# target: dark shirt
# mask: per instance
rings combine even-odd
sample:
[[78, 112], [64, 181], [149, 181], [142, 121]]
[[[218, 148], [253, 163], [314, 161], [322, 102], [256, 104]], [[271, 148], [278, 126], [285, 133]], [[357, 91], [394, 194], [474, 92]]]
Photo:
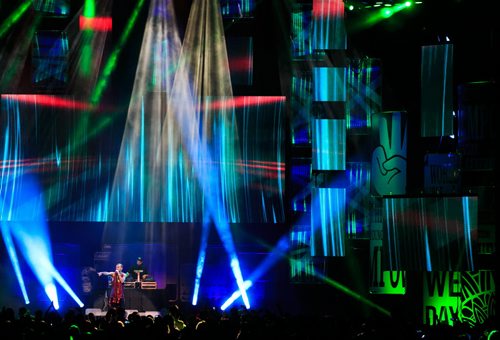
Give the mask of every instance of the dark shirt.
[[141, 272], [140, 275], [141, 279], [143, 275], [148, 274], [148, 272], [144, 265], [145, 264], [137, 265], [137, 264], [129, 268], [128, 272], [130, 276], [129, 277], [130, 280], [135, 281], [137, 278], [137, 273], [135, 273], [135, 270], [142, 270], [142, 274]]

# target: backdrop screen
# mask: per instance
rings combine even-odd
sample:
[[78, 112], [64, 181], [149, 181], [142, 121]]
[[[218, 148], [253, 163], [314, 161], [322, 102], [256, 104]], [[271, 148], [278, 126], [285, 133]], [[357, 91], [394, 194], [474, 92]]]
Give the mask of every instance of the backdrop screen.
[[[125, 112], [99, 112], [88, 105], [72, 98], [42, 95], [2, 95], [0, 109], [0, 198], [11, 197], [9, 205], [0, 199], [1, 219], [15, 219], [22, 215], [21, 204], [15, 200], [17, 188], [22, 187], [23, 175], [33, 173], [38, 181], [48, 220], [64, 221], [201, 222], [209, 204], [211, 212], [227, 218], [230, 223], [249, 222], [280, 223], [284, 221], [284, 176], [285, 172], [283, 126], [285, 97], [247, 97], [213, 98], [207, 101], [207, 108], [203, 114], [206, 121], [210, 120], [209, 128], [202, 140], [207, 154], [194, 154], [181, 143], [174, 148], [162, 148], [149, 139], [151, 128], [138, 128], [139, 134], [130, 139], [124, 135]], [[194, 163], [201, 164], [212, 172], [201, 173], [194, 170]], [[143, 105], [143, 123], [148, 120], [148, 105]], [[167, 127], [172, 131], [180, 131], [178, 127]], [[162, 151], [173, 153], [161, 155]]]
[[399, 197], [395, 198], [387, 197], [383, 198], [383, 228], [384, 256], [388, 270], [458, 271], [463, 270], [475, 270], [474, 262], [476, 250], [478, 201], [477, 197], [465, 196], [463, 197]]

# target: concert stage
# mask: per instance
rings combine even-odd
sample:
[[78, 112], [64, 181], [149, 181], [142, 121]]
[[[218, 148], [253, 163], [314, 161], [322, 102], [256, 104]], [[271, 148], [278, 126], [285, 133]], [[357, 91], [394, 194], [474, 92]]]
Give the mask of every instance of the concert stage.
[[[148, 289], [124, 289], [124, 294], [125, 298], [124, 301], [126, 310], [136, 310], [140, 312], [149, 311], [160, 310], [168, 307], [170, 301], [175, 300], [175, 290], [173, 293], [171, 289], [156, 289], [152, 290]], [[105, 315], [107, 308], [107, 297], [110, 292], [108, 290], [97, 295], [93, 299], [92, 308], [88, 308], [93, 310], [96, 309], [103, 311]]]
[[[138, 312], [140, 316], [149, 316], [156, 317], [160, 315], [161, 315], [159, 311], [140, 311], [136, 309], [126, 309], [125, 311], [127, 316], [135, 312]], [[85, 310], [85, 315], [93, 314], [97, 317], [102, 317], [106, 315], [107, 311], [99, 308], [88, 308], [86, 309]]]

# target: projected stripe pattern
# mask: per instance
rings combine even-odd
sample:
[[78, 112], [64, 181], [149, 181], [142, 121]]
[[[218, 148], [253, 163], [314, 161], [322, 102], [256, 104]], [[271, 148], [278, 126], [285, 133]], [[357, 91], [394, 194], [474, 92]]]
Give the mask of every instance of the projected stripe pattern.
[[311, 240], [311, 229], [309, 225], [294, 225], [290, 234], [290, 279], [292, 283], [319, 283], [320, 279], [317, 277], [317, 273], [325, 274], [321, 269], [325, 267], [320, 264], [325, 259], [315, 258], [311, 256], [310, 246]]
[[291, 102], [290, 106], [293, 111], [292, 120], [292, 144], [311, 144], [311, 126], [310, 128], [312, 97], [312, 83], [310, 75], [304, 74], [306, 75], [297, 75], [292, 77]]
[[440, 45], [422, 46], [421, 57], [421, 137], [433, 137], [448, 136], [453, 134], [453, 82], [452, 78], [453, 72], [453, 44]]
[[346, 137], [346, 131], [345, 120], [337, 119], [313, 119], [313, 143], [312, 147], [313, 157], [313, 170], [345, 170], [346, 166], [346, 147], [345, 143]]
[[56, 16], [68, 16], [70, 12], [70, 0], [32, 0], [34, 9], [47, 15]]
[[314, 188], [312, 192], [313, 201], [318, 203], [318, 207], [313, 208], [311, 214], [311, 256], [345, 256], [345, 219], [346, 193], [346, 189], [330, 188]]
[[[2, 182], [16, 181], [19, 176], [30, 173], [37, 173], [44, 186], [43, 196], [48, 213], [47, 218], [51, 220], [102, 221], [106, 217], [108, 191], [113, 172], [114, 162], [109, 156], [103, 153], [89, 154], [86, 145], [78, 147], [81, 143], [73, 133], [78, 127], [78, 102], [72, 101], [70, 97], [63, 98], [51, 96], [35, 95], [2, 95], [0, 110], [0, 130], [4, 136], [0, 142], [0, 147], [3, 152], [0, 164]], [[27, 214], [14, 205], [2, 207], [14, 218], [21, 218], [20, 214]], [[84, 135], [88, 136], [90, 131], [84, 131]], [[111, 142], [103, 139], [104, 145]]]
[[364, 132], [364, 129], [371, 127], [371, 115], [382, 111], [382, 82], [381, 67], [378, 60], [370, 58], [364, 58], [351, 63], [348, 69], [347, 89], [346, 112], [347, 130]]
[[229, 17], [227, 18], [236, 17], [245, 17], [253, 15], [254, 4], [254, 0], [220, 0], [220, 6], [221, 12], [223, 17]]
[[351, 237], [356, 237], [362, 235], [363, 232], [366, 232], [370, 222], [369, 206], [370, 194], [370, 183], [371, 165], [367, 162], [348, 162], [346, 169], [349, 185], [348, 197], [347, 216], [347, 234]]
[[389, 270], [457, 271], [468, 270], [474, 271], [475, 266], [475, 260], [477, 233], [477, 224], [478, 202], [477, 197], [465, 196], [457, 197], [383, 198], [384, 255]]
[[292, 39], [292, 57], [296, 58], [308, 56], [312, 54], [313, 52], [311, 43], [312, 13], [311, 7], [303, 4], [294, 4], [291, 15], [292, 15], [292, 25], [291, 29]]
[[[77, 136], [87, 139], [92, 135], [92, 130], [80, 130], [81, 110], [87, 108], [85, 104], [66, 97], [35, 95], [2, 95], [1, 100], [0, 131], [2, 131], [0, 173], [3, 182], [12, 180], [23, 173], [37, 173], [42, 177], [43, 193], [48, 211], [47, 219], [59, 221], [140, 221], [195, 222], [202, 221], [203, 207], [203, 194], [190, 173], [181, 147], [177, 149], [177, 154], [167, 157], [177, 157], [182, 161], [168, 164], [161, 172], [147, 161], [146, 154], [156, 155], [157, 146], [146, 142], [149, 130], [144, 113], [138, 125], [137, 157], [133, 155], [131, 146], [125, 147], [124, 172], [115, 186], [115, 194], [111, 194], [118, 153], [115, 139], [120, 134], [109, 127], [101, 131], [99, 142], [82, 142]], [[212, 165], [216, 167], [221, 180], [222, 205], [217, 208], [226, 213], [230, 222], [252, 222], [279, 223], [284, 221], [284, 187], [285, 165], [283, 126], [285, 97], [235, 97], [232, 101], [221, 99], [211, 100], [212, 109], [208, 111], [213, 117], [210, 130], [213, 134], [209, 146], [213, 152]], [[169, 206], [161, 206], [152, 193], [154, 189], [159, 196], [165, 187], [165, 194], [176, 198]], [[162, 186], [158, 178], [164, 172], [176, 175]], [[100, 119], [99, 113], [90, 113], [89, 118], [91, 126], [97, 126]], [[4, 210], [15, 216], [20, 213], [15, 206], [2, 206]], [[232, 145], [237, 135], [240, 140], [240, 148], [233, 150]], [[204, 161], [200, 154], [199, 162]]]
[[342, 50], [347, 48], [347, 43], [346, 32], [344, 22], [344, 4], [343, 0], [313, 0], [313, 25], [312, 44], [313, 50]]
[[314, 84], [313, 101], [346, 101], [346, 68], [342, 67], [313, 67], [313, 82]]

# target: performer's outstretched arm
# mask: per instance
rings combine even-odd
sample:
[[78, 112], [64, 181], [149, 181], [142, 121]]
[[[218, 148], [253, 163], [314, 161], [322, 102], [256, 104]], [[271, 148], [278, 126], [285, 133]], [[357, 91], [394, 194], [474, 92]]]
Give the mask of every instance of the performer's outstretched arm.
[[98, 272], [98, 276], [105, 275], [111, 275], [115, 272]]

